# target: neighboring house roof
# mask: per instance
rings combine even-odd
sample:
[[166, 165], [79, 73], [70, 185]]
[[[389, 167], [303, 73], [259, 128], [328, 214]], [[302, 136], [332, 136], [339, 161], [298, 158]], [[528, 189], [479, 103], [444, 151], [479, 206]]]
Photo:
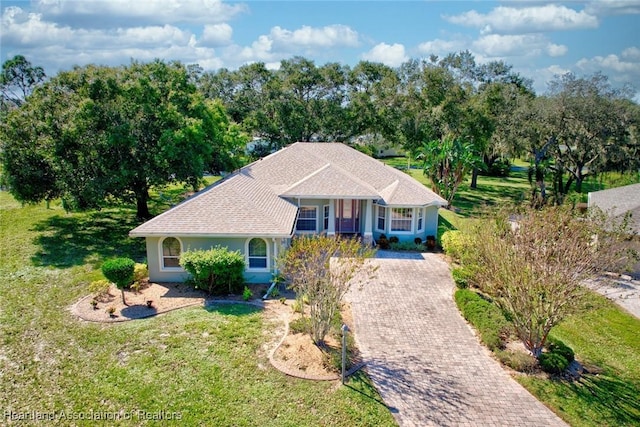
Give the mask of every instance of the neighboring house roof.
[[588, 193], [588, 207], [596, 206], [615, 217], [619, 217], [624, 215], [630, 211], [631, 217], [632, 226], [635, 231], [640, 233], [640, 183], [621, 187]]
[[354, 199], [373, 199], [386, 206], [446, 206], [446, 201], [408, 175], [341, 143], [302, 143], [298, 142], [242, 168], [238, 171], [195, 195], [191, 198], [133, 230], [131, 236], [203, 235], [244, 236], [258, 235], [279, 237], [290, 236], [294, 230], [298, 206], [287, 199], [349, 198]]

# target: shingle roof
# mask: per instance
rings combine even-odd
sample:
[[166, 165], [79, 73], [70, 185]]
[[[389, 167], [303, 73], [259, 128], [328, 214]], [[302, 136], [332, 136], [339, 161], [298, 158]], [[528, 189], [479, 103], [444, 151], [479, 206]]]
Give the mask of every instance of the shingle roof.
[[130, 236], [169, 235], [258, 235], [287, 236], [292, 234], [297, 213], [297, 206], [285, 198], [330, 198], [373, 199], [388, 206], [425, 206], [429, 205], [446, 206], [446, 201], [408, 175], [382, 163], [341, 143], [296, 143], [247, 166], [216, 184], [198, 193], [188, 200], [131, 231]]
[[606, 190], [603, 190], [589, 193], [589, 206], [596, 206], [615, 217], [621, 216], [631, 211], [631, 221], [635, 231], [640, 232], [640, 183]]
[[291, 235], [298, 210], [297, 206], [273, 193], [260, 182], [240, 173], [236, 173], [193, 196], [189, 199], [145, 223], [130, 232], [130, 236], [137, 237], [159, 235], [199, 236], [216, 235], [244, 235], [248, 236], [255, 235], [285, 237]]

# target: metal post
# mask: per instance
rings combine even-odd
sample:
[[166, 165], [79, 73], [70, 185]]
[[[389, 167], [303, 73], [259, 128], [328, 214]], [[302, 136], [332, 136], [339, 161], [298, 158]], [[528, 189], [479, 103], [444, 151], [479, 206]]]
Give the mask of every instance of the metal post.
[[342, 334], [342, 382], [343, 386], [345, 384], [346, 376], [345, 374], [346, 370], [346, 352], [347, 348], [346, 339], [347, 332], [349, 331], [347, 325], [343, 324], [341, 328]]

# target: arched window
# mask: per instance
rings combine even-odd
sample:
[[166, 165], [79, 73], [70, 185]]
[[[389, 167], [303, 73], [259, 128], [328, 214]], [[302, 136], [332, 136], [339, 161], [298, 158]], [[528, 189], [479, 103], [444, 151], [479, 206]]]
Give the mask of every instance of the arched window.
[[268, 252], [267, 245], [266, 241], [260, 238], [252, 238], [248, 243], [248, 261], [249, 269], [268, 269]]
[[181, 245], [180, 241], [176, 238], [172, 237], [167, 237], [162, 242], [162, 267], [171, 269], [172, 268], [181, 268], [179, 263], [181, 252]]

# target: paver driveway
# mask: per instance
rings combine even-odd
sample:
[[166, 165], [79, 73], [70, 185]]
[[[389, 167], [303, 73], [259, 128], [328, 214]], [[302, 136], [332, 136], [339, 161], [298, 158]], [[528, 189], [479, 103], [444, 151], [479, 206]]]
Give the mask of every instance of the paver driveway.
[[352, 305], [357, 342], [367, 365], [366, 369], [400, 426], [454, 425], [459, 426], [499, 425], [504, 426], [546, 426], [565, 425], [561, 420], [510, 377], [480, 344], [458, 311], [453, 300], [454, 285], [447, 264], [436, 254], [411, 254], [380, 251], [375, 261], [379, 266], [376, 279], [364, 287], [351, 289], [347, 297]]

